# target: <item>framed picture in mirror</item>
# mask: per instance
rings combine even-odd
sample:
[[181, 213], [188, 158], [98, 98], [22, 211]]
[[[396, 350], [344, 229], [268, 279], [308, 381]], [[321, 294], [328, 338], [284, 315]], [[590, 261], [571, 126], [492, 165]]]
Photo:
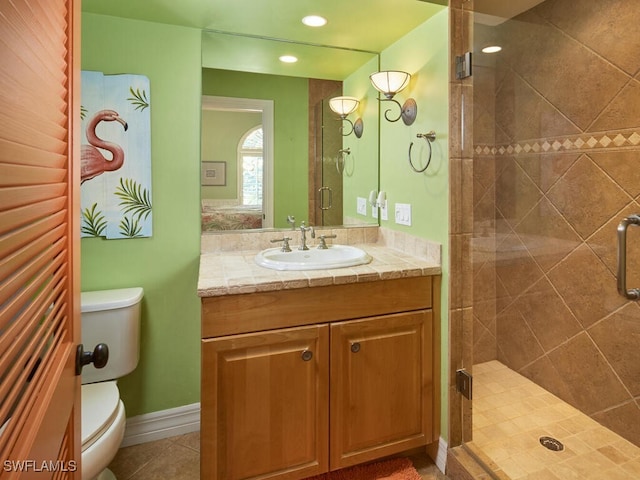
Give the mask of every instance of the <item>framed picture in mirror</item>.
[[226, 186], [226, 162], [222, 161], [201, 161], [201, 184], [207, 186]]

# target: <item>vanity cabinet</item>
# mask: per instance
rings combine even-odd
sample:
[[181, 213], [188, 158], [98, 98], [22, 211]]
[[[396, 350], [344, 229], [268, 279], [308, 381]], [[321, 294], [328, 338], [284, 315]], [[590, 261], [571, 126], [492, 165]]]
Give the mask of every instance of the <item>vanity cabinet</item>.
[[382, 281], [202, 298], [202, 310], [201, 477], [214, 480], [275, 479], [296, 480], [408, 450], [431, 443], [438, 437], [436, 414], [434, 410], [434, 385], [438, 363], [434, 349], [433, 297], [434, 283], [431, 276]]

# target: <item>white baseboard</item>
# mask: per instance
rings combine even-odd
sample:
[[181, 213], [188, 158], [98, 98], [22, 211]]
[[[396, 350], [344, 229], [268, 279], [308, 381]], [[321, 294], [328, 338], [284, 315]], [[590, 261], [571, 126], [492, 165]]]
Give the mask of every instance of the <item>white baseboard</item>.
[[440, 436], [438, 444], [438, 449], [435, 461], [436, 466], [442, 473], [446, 473], [446, 467], [447, 455], [448, 443]]
[[144, 443], [193, 432], [200, 430], [200, 403], [192, 404], [133, 417], [127, 419], [124, 437], [121, 447], [124, 447]]

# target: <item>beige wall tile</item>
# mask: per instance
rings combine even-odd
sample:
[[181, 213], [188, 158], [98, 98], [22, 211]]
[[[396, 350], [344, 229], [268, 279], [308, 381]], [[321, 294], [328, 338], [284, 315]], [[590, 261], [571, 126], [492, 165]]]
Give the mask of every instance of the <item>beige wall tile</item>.
[[548, 192], [548, 198], [559, 211], [584, 239], [593, 233], [632, 200], [628, 195], [585, 155], [575, 162], [567, 172]]
[[516, 308], [526, 320], [533, 333], [546, 353], [583, 330], [581, 325], [550, 283], [546, 278], [543, 278], [516, 300]]
[[584, 327], [588, 327], [625, 303], [625, 299], [617, 294], [615, 277], [602, 263], [589, 247], [581, 246], [573, 252], [558, 265], [548, 273], [548, 278], [576, 317]]
[[593, 414], [620, 404], [629, 398], [627, 391], [620, 382], [609, 364], [586, 333], [582, 333], [547, 355], [563, 379], [570, 385], [580, 385], [579, 389], [573, 389], [573, 397], [577, 408], [588, 414]]
[[633, 397], [640, 397], [640, 355], [640, 348], [638, 348], [638, 340], [640, 336], [640, 306], [636, 303], [628, 303], [624, 307], [590, 328], [588, 332], [598, 347], [603, 353]]

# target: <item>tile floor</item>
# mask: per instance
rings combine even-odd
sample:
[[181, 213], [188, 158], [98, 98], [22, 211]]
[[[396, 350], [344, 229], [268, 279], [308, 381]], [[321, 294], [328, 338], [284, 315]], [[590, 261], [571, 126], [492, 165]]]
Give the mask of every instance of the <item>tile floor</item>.
[[[474, 384], [473, 415], [473, 441], [468, 446], [502, 478], [508, 477], [514, 480], [569, 480], [576, 479], [636, 480], [640, 478], [640, 448], [602, 426], [587, 416], [529, 380], [495, 360], [473, 366]], [[564, 450], [556, 452], [543, 447], [538, 440], [543, 436], [551, 436], [564, 444]]]
[[200, 476], [199, 463], [200, 459], [199, 448], [200, 437], [199, 432], [187, 434], [132, 446], [121, 448], [113, 461], [109, 466], [118, 480], [198, 480]]
[[[109, 467], [119, 480], [199, 480], [199, 445], [200, 437], [199, 432], [187, 434], [142, 444], [121, 448], [116, 457]], [[411, 457], [415, 467], [424, 480], [448, 480], [425, 454]]]

